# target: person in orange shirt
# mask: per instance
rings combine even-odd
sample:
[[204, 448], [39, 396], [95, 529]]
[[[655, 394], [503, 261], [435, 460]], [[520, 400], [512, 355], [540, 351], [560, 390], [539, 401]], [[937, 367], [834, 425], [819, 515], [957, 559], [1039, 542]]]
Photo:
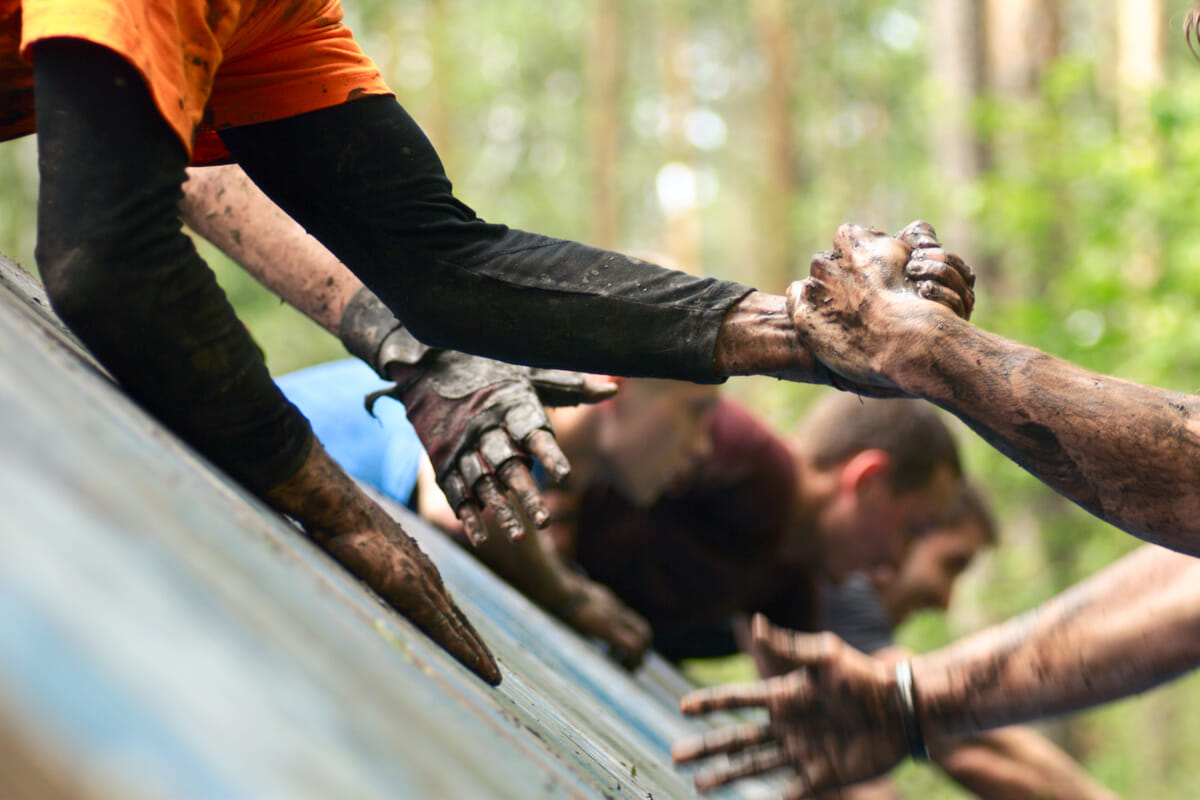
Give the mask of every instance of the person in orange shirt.
[[[375, 359], [394, 325], [372, 321], [390, 308], [422, 342], [540, 366], [713, 382], [732, 374], [765, 372], [799, 380], [827, 380], [828, 374], [800, 344], [784, 296], [763, 294], [737, 283], [697, 279], [608, 252], [486, 223], [454, 197], [437, 155], [344, 26], [338, 0], [0, 0], [0, 132], [9, 137], [37, 130], [39, 141], [38, 266], [55, 311], [135, 400], [222, 469], [276, 509], [297, 519], [318, 543], [484, 679], [497, 684], [501, 675], [487, 648], [443, 588], [436, 569], [395, 523], [363, 496], [314, 439], [307, 422], [271, 382], [260, 354], [181, 227], [178, 204], [188, 162], [235, 160], [266, 194], [370, 288], [343, 301], [340, 327], [353, 352]], [[900, 253], [910, 266], [904, 285], [966, 314], [972, 302], [969, 269], [940, 249], [926, 225], [895, 239], [864, 232], [881, 252]], [[468, 504], [501, 493], [500, 466], [523, 455], [512, 443], [494, 436], [446, 477]], [[447, 401], [477, 398], [471, 387], [419, 378], [425, 345], [412, 340], [390, 362], [413, 368], [390, 371], [434, 426]]]

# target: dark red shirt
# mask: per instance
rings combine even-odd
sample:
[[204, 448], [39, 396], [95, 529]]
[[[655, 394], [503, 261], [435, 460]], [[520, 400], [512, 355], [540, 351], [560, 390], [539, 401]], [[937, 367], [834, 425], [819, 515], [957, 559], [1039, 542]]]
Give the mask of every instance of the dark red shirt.
[[590, 577], [607, 585], [653, 625], [655, 647], [667, 658], [707, 657], [738, 652], [731, 625], [734, 615], [763, 612], [777, 624], [802, 630], [815, 630], [816, 585], [811, 564], [780, 564], [777, 548], [792, 517], [797, 495], [794, 465], [786, 444], [733, 400], [721, 399], [712, 416], [713, 451], [684, 484], [647, 508], [637, 507], [610, 484], [597, 483], [585, 489], [578, 519], [577, 559]]

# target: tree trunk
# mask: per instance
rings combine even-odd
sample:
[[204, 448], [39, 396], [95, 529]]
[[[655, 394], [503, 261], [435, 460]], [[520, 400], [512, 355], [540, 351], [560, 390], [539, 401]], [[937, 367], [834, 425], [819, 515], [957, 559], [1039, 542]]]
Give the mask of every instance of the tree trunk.
[[[983, 150], [972, 121], [972, 109], [983, 86], [984, 60], [984, 18], [982, 0], [931, 0], [929, 7], [929, 68], [938, 98], [937, 123], [930, 126], [931, 150], [934, 154], [939, 183], [950, 198], [961, 196], [983, 170]], [[938, 222], [938, 233], [944, 243], [978, 267], [971, 221], [962, 211], [963, 203], [952, 201], [946, 210], [948, 214]]]
[[697, 175], [686, 130], [687, 119], [693, 105], [693, 70], [690, 36], [685, 16], [676, 2], [664, 2], [661, 6], [663, 23], [661, 48], [664, 91], [667, 109], [667, 137], [669, 162], [658, 173], [660, 203], [666, 215], [666, 252], [681, 269], [698, 274], [701, 268], [701, 234]]
[[1004, 95], [1011, 97], [1030, 97], [1036, 95], [1038, 82], [1044, 67], [1059, 55], [1062, 35], [1061, 11], [1058, 0], [986, 0], [986, 37], [987, 71], [990, 85]]
[[587, 44], [585, 69], [588, 92], [589, 133], [588, 137], [591, 183], [588, 236], [591, 244], [610, 249], [619, 246], [618, 160], [619, 118], [618, 110], [621, 81], [621, 16], [618, 0], [593, 0], [591, 23]]
[[758, 238], [759, 262], [755, 277], [763, 287], [773, 291], [781, 291], [793, 279], [790, 213], [795, 171], [791, 117], [791, 56], [789, 46], [790, 25], [784, 0], [757, 0], [754, 6], [755, 20], [764, 61], [768, 70], [767, 84], [762, 100], [762, 114], [767, 142], [765, 166], [766, 172], [765, 192], [762, 201], [761, 234]]

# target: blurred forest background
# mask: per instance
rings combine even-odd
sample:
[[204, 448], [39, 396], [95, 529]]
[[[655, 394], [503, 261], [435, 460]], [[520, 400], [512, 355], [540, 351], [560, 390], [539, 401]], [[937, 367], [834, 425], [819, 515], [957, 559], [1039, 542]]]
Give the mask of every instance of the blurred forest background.
[[[489, 220], [604, 246], [664, 253], [691, 269], [777, 291], [806, 274], [810, 253], [827, 247], [838, 223], [849, 220], [895, 231], [918, 216], [934, 223], [946, 245], [966, 257], [979, 272], [977, 324], [1096, 370], [1184, 392], [1200, 391], [1200, 69], [1180, 33], [1188, 0], [750, 0], [735, 3], [713, 0], [487, 0], [345, 0], [349, 24], [441, 152], [460, 197]], [[1138, 544], [1053, 494], [959, 426], [968, 468], [994, 497], [1002, 524], [1002, 547], [970, 570], [948, 616], [930, 614], [908, 623], [901, 642], [922, 651], [1029, 608], [1128, 551]], [[1137, 699], [1044, 726], [1103, 783], [1127, 797], [1194, 798], [1200, 791], [1200, 678], [1192, 677]], [[345, 355], [339, 344], [258, 287], [205, 245], [207, 255], [277, 374]], [[0, 249], [33, 269], [36, 147], [32, 138], [0, 147]], [[795, 425], [819, 390], [762, 379], [738, 379], [727, 387], [785, 432]], [[931, 770], [909, 765], [899, 772], [899, 785], [909, 797], [954, 798], [966, 796]]]

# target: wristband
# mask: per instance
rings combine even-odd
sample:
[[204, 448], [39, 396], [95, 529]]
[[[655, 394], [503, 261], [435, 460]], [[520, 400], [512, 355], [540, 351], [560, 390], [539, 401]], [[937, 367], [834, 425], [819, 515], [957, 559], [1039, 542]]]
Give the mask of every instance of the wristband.
[[911, 662], [906, 659], [896, 664], [895, 671], [902, 723], [911, 758], [920, 761], [929, 761], [929, 754], [920, 727], [915, 705], [915, 693]]

